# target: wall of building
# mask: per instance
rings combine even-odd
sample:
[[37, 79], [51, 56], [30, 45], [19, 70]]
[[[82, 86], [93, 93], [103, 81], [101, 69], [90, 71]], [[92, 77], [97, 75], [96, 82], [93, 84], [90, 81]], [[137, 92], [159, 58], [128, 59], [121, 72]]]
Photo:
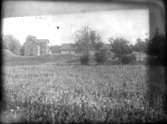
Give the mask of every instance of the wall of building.
[[37, 44], [33, 43], [35, 44], [31, 43], [30, 44], [26, 44], [25, 46], [24, 55], [29, 56], [36, 56], [40, 55], [39, 52], [40, 48]]
[[26, 41], [26, 43], [24, 45], [24, 55], [29, 56], [34, 56], [45, 55], [49, 54], [49, 49], [47, 40], [45, 43], [45, 41], [41, 41], [37, 39], [36, 39], [32, 41]]
[[49, 50], [47, 42], [43, 42], [39, 44], [40, 46], [40, 55], [47, 55], [49, 51]]

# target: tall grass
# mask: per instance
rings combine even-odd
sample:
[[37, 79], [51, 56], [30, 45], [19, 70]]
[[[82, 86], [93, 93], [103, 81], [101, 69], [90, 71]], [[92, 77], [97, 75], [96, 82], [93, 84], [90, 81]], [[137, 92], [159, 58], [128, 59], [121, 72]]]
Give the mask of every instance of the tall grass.
[[21, 114], [20, 119], [27, 122], [32, 121], [37, 122], [35, 121], [56, 122], [123, 122], [134, 122], [138, 121], [145, 122], [158, 120], [163, 119], [162, 112], [151, 109], [153, 110], [147, 110], [147, 103], [145, 97], [147, 90], [147, 70], [146, 66], [140, 65], [131, 65], [95, 66], [91, 66], [69, 65], [59, 66], [51, 64], [35, 65], [18, 66], [10, 67], [8, 66], [4, 67], [4, 78], [5, 97], [7, 105], [5, 111], [8, 114], [14, 111], [18, 116], [20, 112]]

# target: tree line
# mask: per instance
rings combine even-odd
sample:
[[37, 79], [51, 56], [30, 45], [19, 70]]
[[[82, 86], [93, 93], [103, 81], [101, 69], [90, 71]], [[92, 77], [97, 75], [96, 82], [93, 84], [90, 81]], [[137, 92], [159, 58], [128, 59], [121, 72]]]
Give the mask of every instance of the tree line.
[[[134, 54], [131, 53], [134, 52], [138, 52], [146, 54], [150, 56], [158, 57], [156, 61], [159, 61], [159, 59], [164, 60], [164, 56], [159, 58], [160, 51], [163, 49], [161, 49], [165, 42], [164, 39], [165, 36], [162, 35], [157, 31], [152, 39], [148, 40], [150, 39], [141, 40], [140, 38], [138, 39], [137, 40], [136, 44], [132, 45], [127, 39], [120, 37], [114, 38], [116, 39], [110, 38], [109, 41], [109, 49], [104, 47], [106, 46], [105, 45], [99, 33], [96, 31], [87, 26], [84, 27], [77, 31], [76, 36], [76, 44], [75, 44], [79, 53], [81, 54], [80, 60], [82, 65], [88, 65], [91, 57], [90, 53], [92, 49], [95, 51], [95, 57], [94, 57], [97, 64], [104, 64], [107, 60], [109, 58], [107, 54], [110, 52], [114, 53], [114, 58], [117, 58], [117, 65], [118, 63], [125, 64], [131, 64], [136, 62], [136, 58]], [[151, 64], [150, 62], [149, 60], [149, 64]]]
[[[108, 53], [110, 52], [114, 53], [114, 58], [118, 58], [118, 63], [126, 64], [135, 62], [135, 56], [131, 54], [133, 51], [140, 52], [147, 54], [154, 57], [153, 61], [150, 57], [150, 61], [151, 60], [149, 64], [153, 63], [151, 62], [159, 61], [161, 64], [164, 60], [164, 53], [162, 49], [165, 43], [165, 36], [161, 35], [157, 29], [156, 33], [152, 39], [149, 39], [141, 40], [140, 37], [134, 45], [130, 44], [130, 42], [124, 38], [120, 37], [114, 38], [116, 39], [110, 38], [109, 39], [109, 48], [110, 49], [106, 48], [105, 44], [102, 40], [102, 38], [98, 32], [96, 30], [92, 29], [88, 26], [84, 26], [75, 33], [75, 42], [74, 46], [77, 48], [75, 52], [80, 53], [80, 60], [81, 64], [86, 65], [90, 64], [89, 63], [91, 50], [92, 51], [96, 52], [95, 53], [94, 57], [97, 64], [104, 64], [107, 60], [109, 58]], [[12, 52], [17, 55], [24, 55], [24, 49], [23, 45], [21, 45], [18, 39], [17, 39], [12, 35], [4, 35], [3, 38], [3, 48], [10, 50]], [[27, 36], [26, 40], [27, 40], [32, 36]], [[55, 49], [51, 49], [55, 51], [56, 51], [56, 46]]]

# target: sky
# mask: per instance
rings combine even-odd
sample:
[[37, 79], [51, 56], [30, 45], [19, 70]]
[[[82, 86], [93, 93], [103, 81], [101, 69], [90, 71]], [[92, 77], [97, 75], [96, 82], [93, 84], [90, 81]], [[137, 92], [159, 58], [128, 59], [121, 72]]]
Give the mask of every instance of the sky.
[[84, 12], [76, 13], [62, 14], [52, 15], [38, 16], [34, 16], [16, 17], [4, 18], [2, 21], [2, 32], [4, 35], [11, 34], [17, 38], [20, 42], [22, 44], [24, 43], [27, 36], [27, 35], [31, 35], [35, 36], [40, 39], [48, 39], [49, 41], [49, 45], [60, 45], [63, 43], [74, 43], [76, 38], [75, 37], [76, 32], [86, 25], [95, 30], [99, 33], [105, 43], [107, 43], [110, 37], [111, 38], [122, 37], [130, 41], [130, 43], [134, 44], [135, 43], [137, 38], [146, 39], [144, 38], [149, 38], [149, 11], [146, 9], [137, 9], [135, 10], [116, 10], [104, 11]]

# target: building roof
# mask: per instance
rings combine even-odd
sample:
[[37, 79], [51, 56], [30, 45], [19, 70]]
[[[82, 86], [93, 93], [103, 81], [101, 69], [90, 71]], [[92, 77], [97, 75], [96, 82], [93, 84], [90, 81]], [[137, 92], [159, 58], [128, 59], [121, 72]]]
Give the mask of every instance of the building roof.
[[49, 40], [47, 39], [36, 39], [36, 42], [41, 43], [49, 43]]
[[71, 44], [62, 44], [60, 47], [61, 50], [75, 50], [75, 47]]
[[38, 45], [42, 43], [49, 43], [49, 40], [47, 39], [34, 39], [32, 40], [27, 41], [26, 40], [25, 45], [30, 44], [34, 44]]

